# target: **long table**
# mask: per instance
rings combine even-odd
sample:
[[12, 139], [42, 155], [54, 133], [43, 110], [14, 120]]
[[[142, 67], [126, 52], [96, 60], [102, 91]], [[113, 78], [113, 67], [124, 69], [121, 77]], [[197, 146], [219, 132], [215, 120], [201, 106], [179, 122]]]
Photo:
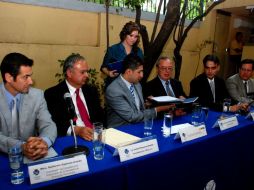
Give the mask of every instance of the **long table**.
[[[55, 189], [114, 189], [119, 190], [124, 189], [137, 190], [144, 189], [199, 190], [204, 190], [208, 182], [216, 186], [216, 190], [254, 190], [254, 122], [241, 116], [237, 116], [240, 125], [223, 131], [211, 127], [221, 114], [221, 113], [209, 111], [208, 119], [206, 123], [207, 136], [183, 143], [179, 140], [174, 140], [174, 134], [168, 138], [164, 138], [161, 131], [162, 121], [160, 120], [154, 122], [153, 132], [157, 137], [159, 148], [159, 152], [124, 162], [120, 162], [119, 157], [113, 155], [110, 149], [105, 148], [105, 159], [98, 161], [93, 159], [92, 150], [92, 143], [78, 138], [78, 143], [85, 145], [91, 150], [91, 154], [87, 157], [89, 169], [89, 172], [37, 184], [30, 185], [26, 166], [25, 169], [25, 182], [20, 185], [12, 185], [10, 182], [10, 171], [8, 163], [8, 159], [6, 155], [0, 153], [0, 179], [1, 189]], [[122, 126], [118, 129], [143, 138], [143, 123], [132, 125]], [[64, 148], [73, 144], [73, 140], [70, 136], [56, 139], [54, 147], [56, 151], [60, 154]], [[173, 125], [190, 122], [190, 115], [173, 118]]]

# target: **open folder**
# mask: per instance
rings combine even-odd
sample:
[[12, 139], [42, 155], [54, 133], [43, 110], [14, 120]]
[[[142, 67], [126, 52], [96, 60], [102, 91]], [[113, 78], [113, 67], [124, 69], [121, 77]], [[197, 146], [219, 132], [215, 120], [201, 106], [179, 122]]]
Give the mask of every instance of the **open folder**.
[[106, 129], [105, 139], [105, 143], [110, 146], [114, 148], [116, 148], [127, 145], [134, 143], [140, 140], [141, 138], [135, 136], [118, 130], [113, 128], [108, 128], [110, 129]]
[[197, 97], [182, 99], [177, 98], [169, 96], [160, 96], [156, 97], [153, 97], [150, 99], [158, 103], [192, 103], [194, 102], [199, 98]]

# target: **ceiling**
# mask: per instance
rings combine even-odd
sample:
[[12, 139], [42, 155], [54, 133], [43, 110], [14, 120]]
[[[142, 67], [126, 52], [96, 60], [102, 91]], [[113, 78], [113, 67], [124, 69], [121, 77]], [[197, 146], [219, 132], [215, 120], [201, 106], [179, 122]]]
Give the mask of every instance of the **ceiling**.
[[245, 6], [241, 7], [229, 8], [223, 9], [223, 11], [226, 11], [239, 16], [242, 16], [250, 18], [254, 18], [254, 6], [249, 6], [249, 10], [248, 8], [247, 10]]

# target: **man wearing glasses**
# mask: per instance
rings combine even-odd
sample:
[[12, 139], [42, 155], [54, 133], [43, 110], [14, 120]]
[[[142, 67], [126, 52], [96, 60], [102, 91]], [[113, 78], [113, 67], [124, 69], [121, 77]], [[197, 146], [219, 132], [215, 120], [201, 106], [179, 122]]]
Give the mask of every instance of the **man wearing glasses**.
[[254, 60], [250, 59], [245, 59], [241, 61], [239, 71], [240, 72], [230, 77], [226, 80], [226, 86], [231, 97], [235, 100], [241, 103], [249, 103], [253, 100], [254, 90], [254, 79], [251, 78], [253, 73], [253, 68]]
[[158, 75], [155, 78], [144, 85], [144, 89], [143, 91], [145, 99], [149, 96], [155, 96], [153, 97], [160, 96], [167, 96], [167, 95], [178, 98], [183, 99], [185, 99], [186, 95], [183, 89], [181, 82], [177, 80], [172, 78], [173, 73], [174, 69], [174, 63], [167, 57], [160, 57], [157, 62], [156, 65]]
[[[157, 73], [157, 77], [145, 84], [143, 89], [144, 99], [150, 100], [146, 98], [153, 96], [153, 97], [162, 96], [170, 96], [182, 99], [185, 99], [186, 95], [183, 89], [181, 82], [177, 80], [172, 78], [174, 69], [174, 63], [168, 58], [170, 57], [163, 56], [158, 59], [156, 65]], [[181, 115], [185, 114], [185, 113], [182, 108], [180, 109], [176, 109], [174, 113], [176, 115]], [[163, 116], [163, 112], [158, 115], [159, 118]], [[149, 101], [147, 101], [146, 104], [149, 105]]]

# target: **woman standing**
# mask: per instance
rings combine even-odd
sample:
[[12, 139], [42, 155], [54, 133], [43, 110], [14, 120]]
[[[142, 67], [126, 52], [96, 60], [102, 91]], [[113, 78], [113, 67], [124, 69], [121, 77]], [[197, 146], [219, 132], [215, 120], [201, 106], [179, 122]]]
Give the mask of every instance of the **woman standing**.
[[[118, 76], [121, 71], [121, 61], [125, 58], [125, 56], [131, 53], [138, 55], [139, 57], [143, 59], [143, 55], [142, 50], [138, 47], [139, 39], [139, 35], [140, 29], [138, 25], [134, 22], [130, 21], [131, 22], [126, 23], [122, 29], [119, 35], [121, 40], [120, 43], [115, 44], [108, 48], [106, 53], [104, 57], [103, 63], [101, 66], [101, 71], [108, 76], [106, 77], [105, 82], [105, 88]], [[117, 70], [110, 68], [110, 64], [114, 63], [119, 65]], [[120, 61], [120, 63], [115, 63], [119, 61]]]

